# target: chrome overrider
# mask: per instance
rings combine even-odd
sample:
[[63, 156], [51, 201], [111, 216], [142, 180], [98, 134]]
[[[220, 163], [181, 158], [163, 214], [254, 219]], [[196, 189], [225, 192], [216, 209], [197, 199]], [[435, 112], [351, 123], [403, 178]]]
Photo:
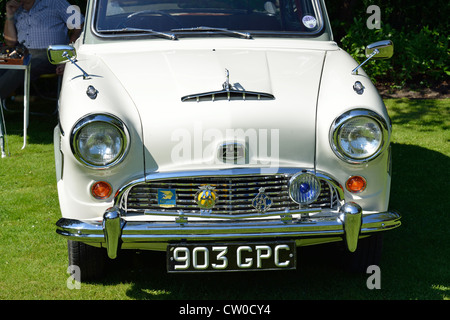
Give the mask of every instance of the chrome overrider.
[[[212, 242], [222, 242], [287, 239], [295, 240], [297, 246], [303, 246], [344, 240], [349, 251], [354, 252], [357, 248], [358, 240], [376, 232], [393, 229], [401, 225], [401, 215], [395, 211], [363, 213], [361, 206], [354, 202], [343, 203], [344, 195], [340, 186], [333, 179], [327, 178], [330, 183], [338, 190], [342, 205], [335, 210], [323, 210], [319, 208], [278, 211], [261, 214], [232, 215], [195, 213], [154, 211], [146, 210], [144, 218], [135, 220], [130, 218], [120, 205], [123, 195], [134, 185], [144, 180], [136, 180], [125, 186], [117, 193], [114, 205], [105, 212], [101, 220], [78, 220], [62, 218], [56, 223], [57, 233], [70, 240], [80, 241], [90, 245], [106, 248], [109, 257], [113, 259], [117, 257], [119, 249], [135, 249], [166, 250], [167, 244], [175, 242], [203, 241]], [[167, 217], [163, 220], [158, 220], [154, 217]]]

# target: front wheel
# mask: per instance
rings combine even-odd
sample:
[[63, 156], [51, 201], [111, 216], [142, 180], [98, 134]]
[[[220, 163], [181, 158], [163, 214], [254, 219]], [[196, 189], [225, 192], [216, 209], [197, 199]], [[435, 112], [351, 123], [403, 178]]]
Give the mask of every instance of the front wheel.
[[106, 257], [106, 252], [104, 249], [91, 246], [81, 242], [68, 240], [68, 254], [69, 266], [74, 273], [73, 275], [74, 279], [81, 282], [100, 279], [103, 275]]

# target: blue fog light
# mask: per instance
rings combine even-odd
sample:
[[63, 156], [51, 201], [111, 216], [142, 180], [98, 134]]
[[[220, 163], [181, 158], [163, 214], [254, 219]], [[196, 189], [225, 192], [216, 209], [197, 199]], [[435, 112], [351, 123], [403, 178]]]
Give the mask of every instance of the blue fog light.
[[289, 193], [292, 200], [297, 203], [301, 205], [309, 204], [315, 201], [319, 196], [321, 191], [320, 182], [316, 176], [312, 174], [308, 173], [297, 173], [290, 179], [289, 184]]
[[309, 185], [310, 184], [305, 183], [301, 183], [299, 187], [300, 192], [304, 194], [305, 193], [306, 193], [311, 189]]

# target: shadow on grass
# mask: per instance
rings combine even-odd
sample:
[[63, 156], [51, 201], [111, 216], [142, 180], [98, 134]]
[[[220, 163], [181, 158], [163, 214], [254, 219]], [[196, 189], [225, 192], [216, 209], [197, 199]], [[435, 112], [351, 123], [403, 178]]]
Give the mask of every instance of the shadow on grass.
[[[449, 231], [450, 219], [448, 212], [449, 197], [448, 192], [450, 184], [449, 179], [450, 157], [441, 153], [412, 145], [393, 144], [393, 171], [390, 206], [402, 212], [402, 228], [391, 234], [393, 251], [389, 253], [389, 258], [394, 259], [395, 263], [402, 271], [403, 286], [407, 287], [411, 294], [416, 291], [418, 299], [427, 297], [426, 293], [430, 291], [443, 297], [450, 298], [450, 270], [448, 266], [450, 235]], [[416, 298], [412, 294], [409, 298]], [[446, 288], [443, 292], [441, 288]], [[423, 296], [419, 293], [423, 292]]]
[[[334, 246], [329, 245], [315, 248], [299, 248], [298, 253], [299, 260], [296, 271], [270, 271], [226, 273], [172, 274], [166, 272], [166, 257], [165, 252], [141, 252], [137, 254], [133, 252], [124, 252], [118, 260], [113, 262], [114, 271], [110, 272], [104, 282], [105, 285], [120, 282], [129, 282], [133, 285], [125, 292], [129, 298], [140, 300], [144, 299], [155, 300], [249, 300], [253, 299], [274, 300], [317, 299], [317, 291], [321, 291], [325, 299], [333, 299], [334, 297], [326, 294], [330, 285], [334, 286], [335, 278], [339, 275], [341, 268], [340, 264], [336, 258], [339, 251]], [[365, 279], [358, 276], [361, 280], [361, 284], [365, 287]], [[334, 298], [342, 298], [338, 296]]]
[[[53, 114], [55, 107], [54, 103], [49, 104], [48, 102], [40, 102], [36, 105], [30, 105], [31, 112], [37, 114], [30, 114], [29, 119], [29, 124], [27, 130], [27, 137], [28, 135], [27, 143], [32, 144], [53, 144], [53, 130], [58, 122], [58, 118], [57, 114]], [[4, 112], [6, 127], [8, 135], [15, 134], [23, 136], [23, 129], [24, 123], [23, 108], [22, 104], [15, 103], [7, 105], [9, 111]]]

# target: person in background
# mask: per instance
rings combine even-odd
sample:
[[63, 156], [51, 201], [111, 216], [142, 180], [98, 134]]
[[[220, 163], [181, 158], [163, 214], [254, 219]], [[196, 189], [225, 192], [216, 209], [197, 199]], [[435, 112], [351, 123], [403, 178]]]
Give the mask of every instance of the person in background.
[[[43, 74], [55, 73], [62, 75], [64, 68], [64, 64], [60, 65], [56, 67], [48, 61], [46, 49], [49, 45], [60, 44], [67, 44], [75, 41], [81, 33], [84, 17], [78, 12], [74, 11], [75, 6], [71, 6], [66, 0], [11, 0], [6, 3], [6, 16], [4, 28], [4, 38], [7, 46], [15, 46], [19, 44], [24, 45], [28, 50], [31, 55], [31, 82]], [[23, 71], [0, 69], [0, 97], [2, 100], [11, 95], [23, 82]], [[69, 36], [69, 27], [73, 26], [70, 21], [74, 20], [74, 14], [78, 14], [79, 25], [72, 29]]]

